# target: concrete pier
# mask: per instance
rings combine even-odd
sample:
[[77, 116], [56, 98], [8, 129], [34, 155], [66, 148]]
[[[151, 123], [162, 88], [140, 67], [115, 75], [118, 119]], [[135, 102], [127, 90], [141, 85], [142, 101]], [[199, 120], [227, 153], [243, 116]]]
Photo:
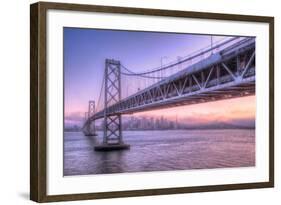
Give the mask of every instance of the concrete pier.
[[97, 136], [97, 134], [95, 133], [92, 133], [88, 134], [83, 134], [86, 136]]
[[103, 144], [95, 145], [94, 148], [95, 151], [107, 151], [122, 150], [130, 149], [130, 145], [122, 143], [123, 144]]

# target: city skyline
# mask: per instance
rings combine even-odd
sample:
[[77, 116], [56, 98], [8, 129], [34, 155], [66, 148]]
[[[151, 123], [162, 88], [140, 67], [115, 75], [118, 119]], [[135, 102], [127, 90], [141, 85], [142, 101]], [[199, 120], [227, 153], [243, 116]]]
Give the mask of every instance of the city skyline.
[[[255, 96], [249, 96], [247, 97], [237, 98], [212, 102], [203, 103], [195, 105], [189, 105], [172, 108], [155, 110], [153, 111], [147, 111], [123, 116], [127, 119], [131, 117], [159, 118], [163, 117], [171, 121], [176, 119], [191, 122], [195, 125], [202, 125], [217, 122], [233, 124], [237, 125], [241, 125], [254, 126], [255, 120], [255, 108], [251, 103], [247, 104], [242, 108], [233, 106], [249, 101], [251, 102], [255, 100]], [[84, 122], [85, 117], [85, 113], [74, 113], [70, 116], [65, 116], [65, 126], [68, 127], [77, 126], [81, 126]], [[207, 109], [210, 107], [214, 108], [212, 112], [207, 112]], [[176, 110], [184, 110], [189, 113], [181, 113]], [[234, 109], [228, 109], [231, 105]], [[228, 114], [230, 117], [226, 118]], [[216, 107], [213, 106], [216, 105]]]
[[[177, 116], [174, 118], [166, 118], [163, 116], [150, 116], [142, 115], [138, 116], [134, 115], [125, 115], [123, 118], [122, 129], [125, 130], [166, 130], [189, 129], [255, 129], [255, 120], [251, 119], [236, 120], [225, 122], [227, 121], [221, 121], [217, 119], [213, 121], [204, 122], [199, 123], [193, 119], [187, 118], [180, 118]], [[74, 131], [81, 132], [82, 130], [82, 123], [79, 124], [66, 125], [63, 131], [70, 131], [70, 132]], [[95, 129], [102, 131], [104, 130], [104, 120], [99, 120], [95, 124]]]

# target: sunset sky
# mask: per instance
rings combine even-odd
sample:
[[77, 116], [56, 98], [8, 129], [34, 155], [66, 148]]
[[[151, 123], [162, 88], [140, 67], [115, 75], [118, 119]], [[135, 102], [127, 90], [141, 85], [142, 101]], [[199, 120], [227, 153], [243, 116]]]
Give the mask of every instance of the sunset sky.
[[[166, 56], [165, 63], [176, 60], [178, 56], [183, 56], [210, 45], [211, 41], [210, 36], [204, 35], [179, 34], [148, 32], [135, 32], [69, 28], [64, 28], [64, 94], [65, 124], [73, 125], [76, 124], [80, 125], [87, 109], [89, 99], [97, 101], [101, 87], [104, 67], [104, 62], [106, 58], [111, 58], [119, 60], [129, 68], [134, 68], [135, 73], [160, 66], [161, 57]], [[163, 116], [172, 119], [177, 118], [198, 123], [202, 123], [215, 121], [230, 122], [238, 121], [245, 122], [247, 121], [252, 122], [255, 118], [255, 96], [246, 97], [187, 106], [183, 106], [169, 109], [152, 111], [134, 114], [138, 116], [154, 116], [158, 117]], [[217, 41], [227, 37], [214, 36], [212, 40]]]

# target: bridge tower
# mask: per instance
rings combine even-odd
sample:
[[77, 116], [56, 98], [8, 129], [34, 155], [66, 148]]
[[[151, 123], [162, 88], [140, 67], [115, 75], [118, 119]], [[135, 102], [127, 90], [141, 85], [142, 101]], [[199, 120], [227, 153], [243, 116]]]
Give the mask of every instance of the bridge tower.
[[104, 108], [104, 131], [103, 140], [102, 144], [94, 146], [96, 151], [108, 151], [115, 150], [128, 149], [130, 146], [124, 143], [122, 137], [122, 121], [121, 114], [117, 113], [111, 114], [109, 108], [112, 105], [119, 102], [121, 99], [121, 77], [120, 62], [112, 59], [106, 59], [105, 64], [105, 81], [104, 87], [105, 85]]
[[[96, 136], [95, 127], [95, 121], [90, 121], [84, 126], [83, 131], [84, 135], [87, 136]], [[90, 100], [88, 106], [88, 112], [85, 113], [85, 121], [91, 117], [95, 114], [95, 101]]]

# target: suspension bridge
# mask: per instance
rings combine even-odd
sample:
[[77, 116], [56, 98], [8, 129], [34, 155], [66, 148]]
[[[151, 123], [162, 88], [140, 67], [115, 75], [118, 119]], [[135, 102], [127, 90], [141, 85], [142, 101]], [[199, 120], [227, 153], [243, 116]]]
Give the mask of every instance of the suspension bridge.
[[98, 101], [93, 100], [89, 101], [88, 110], [85, 114], [85, 121], [82, 130], [86, 136], [91, 136], [96, 135], [95, 125], [95, 121], [99, 119], [103, 119], [103, 140], [101, 144], [95, 146], [95, 150], [101, 151], [129, 148], [129, 145], [124, 143], [122, 131], [122, 115], [151, 110], [202, 103], [251, 95], [255, 95], [255, 38], [249, 37], [232, 37], [220, 42], [217, 42], [209, 46], [184, 57], [179, 57], [177, 60], [153, 69], [146, 70], [138, 73], [126, 67], [122, 62], [112, 59], [106, 59], [103, 80]]

